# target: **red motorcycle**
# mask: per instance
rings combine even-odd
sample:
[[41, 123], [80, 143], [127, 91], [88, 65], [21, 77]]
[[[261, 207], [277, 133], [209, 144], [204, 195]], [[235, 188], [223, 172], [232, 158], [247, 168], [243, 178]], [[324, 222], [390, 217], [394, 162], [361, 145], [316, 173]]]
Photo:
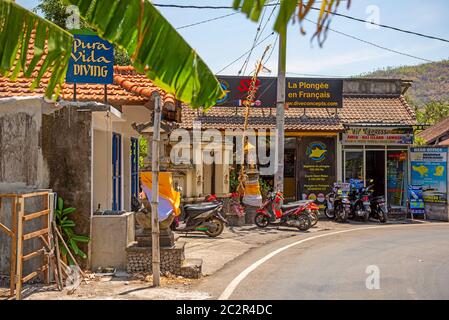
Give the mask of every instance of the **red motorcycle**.
[[299, 230], [304, 231], [308, 230], [317, 220], [319, 208], [314, 202], [309, 200], [299, 201], [283, 205], [284, 198], [282, 192], [275, 193], [271, 193], [260, 208], [256, 212], [255, 223], [259, 228], [264, 228], [271, 224], [281, 226], [290, 226], [297, 227]]

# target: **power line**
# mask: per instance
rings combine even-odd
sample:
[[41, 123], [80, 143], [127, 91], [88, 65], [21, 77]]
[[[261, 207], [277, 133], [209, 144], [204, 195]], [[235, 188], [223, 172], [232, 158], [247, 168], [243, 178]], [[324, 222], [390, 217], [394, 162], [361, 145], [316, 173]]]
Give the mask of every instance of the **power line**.
[[256, 32], [251, 49], [241, 68], [238, 73], [239, 76], [242, 72], [242, 70], [244, 75], [246, 72], [247, 66], [249, 62], [251, 56], [255, 46], [261, 33], [261, 28], [266, 11], [266, 6], [263, 10], [262, 15], [262, 19], [261, 17], [260, 22], [256, 31]]
[[[235, 63], [240, 60], [252, 50], [250, 49], [244, 53], [240, 56], [227, 65], [217, 72], [215, 73], [218, 74], [222, 72], [231, 66]], [[275, 34], [275, 32], [272, 32], [263, 39], [257, 43], [254, 47], [254, 48], [258, 46], [264, 42], [269, 38]]]
[[[333, 15], [360, 22], [367, 23], [384, 28], [389, 29], [408, 34], [414, 35], [425, 38], [444, 42], [449, 43], [449, 40], [444, 38], [429, 35], [421, 33], [403, 29], [396, 27], [388, 25], [372, 22], [374, 21], [368, 21], [365, 19], [358, 18], [343, 14], [335, 12], [325, 11], [328, 13]], [[187, 5], [165, 4], [158, 4], [154, 3], [153, 5], [157, 7], [175, 8], [186, 9], [235, 9], [231, 6], [203, 6]], [[312, 7], [309, 9], [317, 11], [321, 11], [321, 8]], [[277, 4], [266, 4], [265, 7], [275, 6]]]
[[198, 22], [185, 25], [175, 28], [178, 30], [186, 28], [191, 27], [209, 22], [221, 19], [238, 14], [240, 12], [235, 12], [228, 14], [224, 15], [209, 19], [200, 21]]
[[243, 76], [246, 72], [246, 70], [255, 45], [262, 35], [265, 30], [277, 7], [280, 3], [280, 1], [277, 1], [273, 8], [273, 9], [268, 17], [268, 18], [261, 30], [261, 28], [264, 16], [265, 16], [265, 9], [261, 20], [254, 39], [253, 43], [253, 47], [251, 51], [249, 53], [242, 67], [239, 72], [239, 76], [241, 73], [244, 67]]
[[[364, 43], [368, 44], [387, 51], [398, 54], [416, 59], [427, 62], [433, 62], [431, 60], [419, 57], [409, 54], [392, 49], [376, 44], [375, 43], [364, 40], [355, 36], [350, 35], [340, 31], [334, 29], [329, 27], [327, 27], [327, 29], [338, 34], [345, 36]], [[307, 18], [304, 18], [304, 20], [308, 21], [316, 25], [317, 25], [317, 23]]]
[[[327, 11], [329, 13], [333, 15], [346, 18], [352, 20], [360, 22], [367, 23], [384, 28], [390, 29], [404, 33], [410, 34], [435, 40], [437, 40], [449, 43], [449, 40], [447, 39], [442, 38], [434, 36], [424, 34], [395, 27], [387, 25], [376, 23], [372, 21], [366, 21], [368, 20], [358, 18], [343, 14], [335, 12], [331, 12]], [[321, 9], [313, 7], [311, 7], [311, 9], [316, 11], [320, 11]]]

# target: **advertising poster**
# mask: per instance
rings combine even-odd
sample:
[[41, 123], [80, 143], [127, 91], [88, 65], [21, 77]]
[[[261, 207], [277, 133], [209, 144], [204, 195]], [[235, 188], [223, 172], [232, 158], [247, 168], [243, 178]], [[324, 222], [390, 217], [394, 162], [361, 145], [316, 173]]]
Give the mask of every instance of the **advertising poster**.
[[447, 155], [448, 149], [439, 147], [418, 147], [416, 148], [411, 148], [411, 152], [410, 156], [411, 160], [411, 175], [412, 185], [417, 186], [422, 186], [424, 202], [433, 203], [447, 203]]
[[[342, 108], [343, 104], [343, 81], [339, 79], [296, 78], [286, 78], [286, 104], [291, 108]], [[224, 76], [217, 76], [222, 88], [226, 93], [224, 97], [217, 101], [217, 106], [236, 106], [234, 107], [244, 106], [251, 86], [252, 77]], [[275, 108], [277, 99], [277, 78], [271, 77], [259, 77], [256, 82], [257, 92], [255, 99], [251, 105], [255, 107], [266, 107]]]
[[336, 166], [335, 149], [336, 142], [335, 138], [329, 137], [302, 137], [299, 142], [299, 174], [298, 178], [299, 182], [299, 191], [302, 199], [315, 200], [320, 207], [324, 207], [325, 198], [326, 194], [332, 191], [332, 187], [336, 180]]

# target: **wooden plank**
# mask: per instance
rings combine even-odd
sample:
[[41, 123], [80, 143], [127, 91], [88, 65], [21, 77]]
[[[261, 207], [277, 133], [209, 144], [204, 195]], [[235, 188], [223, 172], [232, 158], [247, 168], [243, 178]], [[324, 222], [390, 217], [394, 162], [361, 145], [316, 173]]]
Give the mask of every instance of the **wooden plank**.
[[46, 266], [43, 266], [37, 270], [22, 278], [22, 282], [24, 283], [30, 280], [35, 277], [40, 273], [42, 272], [46, 272], [48, 270], [48, 266], [44, 265]]
[[18, 204], [17, 199], [15, 196], [12, 200], [12, 221], [11, 228], [12, 234], [11, 241], [10, 264], [10, 295], [13, 296], [15, 291], [16, 277], [16, 256], [17, 254], [16, 250], [17, 246], [17, 208]]
[[45, 215], [49, 215], [50, 211], [51, 210], [47, 209], [42, 211], [30, 214], [28, 214], [23, 217], [24, 221], [29, 221]]
[[5, 226], [1, 223], [0, 224], [0, 229], [4, 231], [6, 233], [11, 237], [12, 237], [12, 230], [11, 230]]
[[47, 234], [50, 231], [48, 230], [50, 229], [47, 228], [43, 229], [33, 232], [23, 235], [23, 240], [28, 240], [37, 237], [41, 235]]
[[22, 198], [29, 198], [34, 197], [43, 196], [47, 195], [48, 197], [49, 192], [47, 191], [43, 191], [45, 192], [38, 192], [26, 194], [21, 195]]
[[[47, 236], [47, 241], [49, 245], [50, 251], [51, 253], [52, 251], [52, 243], [50, 238], [51, 232], [50, 219], [50, 215], [48, 214], [44, 217], [44, 229], [45, 227], [48, 231]], [[47, 255], [43, 258], [44, 263], [47, 267], [48, 268], [46, 272], [44, 272], [44, 283], [48, 285], [50, 282], [50, 257], [51, 256]], [[47, 211], [50, 212], [49, 207], [49, 193], [47, 192], [46, 196], [43, 197], [43, 208], [47, 209], [43, 211]]]
[[19, 206], [20, 206], [18, 214], [17, 225], [17, 254], [16, 258], [17, 272], [16, 280], [17, 278], [16, 289], [16, 300], [21, 300], [22, 296], [22, 285], [23, 263], [22, 257], [23, 253], [23, 227], [24, 205], [24, 199], [19, 197]]
[[22, 257], [22, 259], [24, 262], [29, 260], [37, 256], [43, 255], [45, 251], [44, 249], [39, 249], [41, 250], [38, 250]]
[[16, 198], [21, 196], [17, 194], [0, 194], [0, 198]]

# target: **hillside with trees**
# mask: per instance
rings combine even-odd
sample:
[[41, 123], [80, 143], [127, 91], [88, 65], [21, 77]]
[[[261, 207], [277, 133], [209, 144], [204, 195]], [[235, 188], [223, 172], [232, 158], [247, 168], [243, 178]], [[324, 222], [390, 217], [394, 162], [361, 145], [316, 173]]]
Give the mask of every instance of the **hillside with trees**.
[[449, 60], [442, 60], [444, 61], [422, 64], [414, 66], [407, 66], [392, 68], [391, 67], [364, 74], [361, 76], [372, 78], [398, 78], [406, 80], [413, 80], [413, 84], [407, 93], [407, 98], [416, 106], [421, 108], [432, 101], [449, 101]]

